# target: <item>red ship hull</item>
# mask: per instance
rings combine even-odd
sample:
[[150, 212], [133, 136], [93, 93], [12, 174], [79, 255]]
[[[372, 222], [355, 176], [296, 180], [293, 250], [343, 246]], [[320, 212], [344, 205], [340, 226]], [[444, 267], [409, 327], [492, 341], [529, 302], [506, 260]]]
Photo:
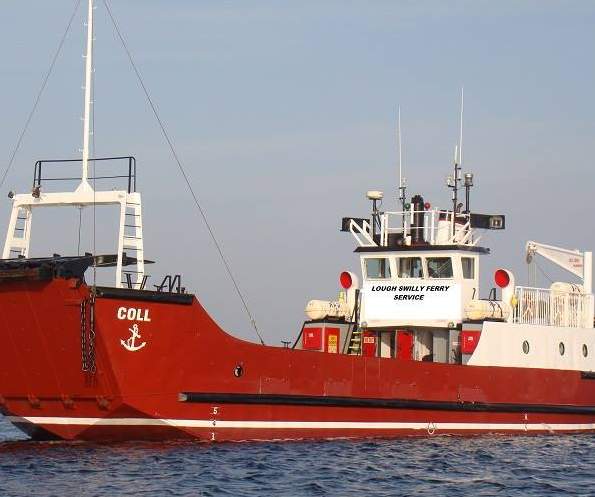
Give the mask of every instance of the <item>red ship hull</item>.
[[[0, 410], [17, 426], [35, 438], [108, 440], [196, 438], [203, 441], [298, 439], [313, 438], [423, 436], [445, 434], [580, 432], [595, 431], [595, 378], [577, 371], [468, 366], [333, 354], [264, 346], [239, 340], [222, 331], [193, 296], [99, 288], [92, 304], [91, 289], [75, 277], [41, 277], [37, 269], [3, 277], [0, 287]], [[136, 323], [138, 334], [135, 352], [124, 348]], [[91, 370], [90, 360], [97, 370], [82, 371], [83, 362]], [[91, 341], [94, 354], [88, 355]]]

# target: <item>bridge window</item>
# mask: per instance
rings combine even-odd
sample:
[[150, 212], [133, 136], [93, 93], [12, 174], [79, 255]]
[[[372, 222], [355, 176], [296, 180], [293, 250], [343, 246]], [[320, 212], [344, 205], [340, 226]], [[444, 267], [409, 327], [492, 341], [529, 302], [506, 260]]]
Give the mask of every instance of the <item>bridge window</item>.
[[398, 259], [398, 278], [423, 278], [423, 270], [422, 259], [418, 257], [402, 257]]
[[391, 277], [389, 260], [386, 258], [366, 258], [365, 261], [366, 274], [367, 278], [376, 279], [387, 279]]
[[475, 259], [471, 257], [461, 257], [462, 267], [463, 279], [475, 279]]
[[442, 279], [449, 278], [453, 278], [453, 273], [452, 262], [450, 257], [436, 257], [434, 258], [427, 258], [427, 264], [428, 274], [429, 278]]

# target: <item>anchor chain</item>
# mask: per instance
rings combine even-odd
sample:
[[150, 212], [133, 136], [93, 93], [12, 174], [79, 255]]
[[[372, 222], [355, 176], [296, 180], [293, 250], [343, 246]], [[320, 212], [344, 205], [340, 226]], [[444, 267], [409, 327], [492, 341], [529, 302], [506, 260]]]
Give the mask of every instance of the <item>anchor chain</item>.
[[84, 372], [88, 371], [87, 352], [86, 327], [86, 299], [81, 300], [80, 309], [81, 333], [81, 351], [82, 371]]
[[89, 353], [88, 355], [89, 371], [94, 374], [96, 372], [95, 349], [95, 340], [96, 336], [95, 331], [95, 292], [93, 291], [91, 292], [90, 301], [89, 340]]
[[[94, 374], [96, 371], [95, 354], [95, 341], [96, 337], [95, 328], [95, 295], [93, 292], [89, 299], [83, 299], [80, 305], [81, 313], [80, 312], [81, 330], [81, 355], [82, 371]], [[89, 318], [87, 321], [87, 307], [89, 310]]]

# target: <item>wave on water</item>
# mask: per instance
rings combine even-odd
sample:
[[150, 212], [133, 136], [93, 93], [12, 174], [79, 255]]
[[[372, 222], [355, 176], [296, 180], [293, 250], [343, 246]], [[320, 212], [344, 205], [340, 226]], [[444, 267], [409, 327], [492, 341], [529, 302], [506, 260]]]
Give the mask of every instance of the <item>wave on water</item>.
[[463, 496], [541, 496], [552, 495], [595, 496], [595, 435], [498, 437], [483, 436], [474, 438], [438, 437], [416, 439], [300, 442], [206, 444], [191, 442], [154, 443], [142, 442], [103, 444], [76, 442], [32, 442], [0, 419], [0, 496], [15, 497], [35, 495], [40, 497], [77, 495], [102, 497], [127, 496], [244, 496], [248, 497], [285, 496]]

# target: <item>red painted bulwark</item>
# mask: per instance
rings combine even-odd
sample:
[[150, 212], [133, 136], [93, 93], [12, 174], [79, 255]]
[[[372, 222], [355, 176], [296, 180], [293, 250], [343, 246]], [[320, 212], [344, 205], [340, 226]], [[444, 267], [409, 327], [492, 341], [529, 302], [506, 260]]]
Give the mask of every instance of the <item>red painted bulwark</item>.
[[[93, 343], [96, 371], [82, 371], [81, 302], [90, 299], [89, 288], [60, 278], [47, 281], [25, 280], [3, 280], [0, 285], [0, 411], [20, 428], [39, 438], [56, 437], [64, 439], [107, 440], [193, 438], [206, 441], [233, 440], [457, 434], [495, 432], [520, 433], [592, 431], [595, 424], [595, 380], [582, 379], [580, 372], [571, 371], [469, 366], [328, 353], [259, 345], [234, 338], [220, 329], [195, 298], [190, 305], [142, 300], [137, 297], [128, 299], [97, 297], [95, 305], [95, 337]], [[131, 321], [127, 309], [140, 309]], [[566, 406], [557, 411], [548, 411], [547, 406]], [[510, 405], [521, 405], [523, 409], [511, 409]]]

